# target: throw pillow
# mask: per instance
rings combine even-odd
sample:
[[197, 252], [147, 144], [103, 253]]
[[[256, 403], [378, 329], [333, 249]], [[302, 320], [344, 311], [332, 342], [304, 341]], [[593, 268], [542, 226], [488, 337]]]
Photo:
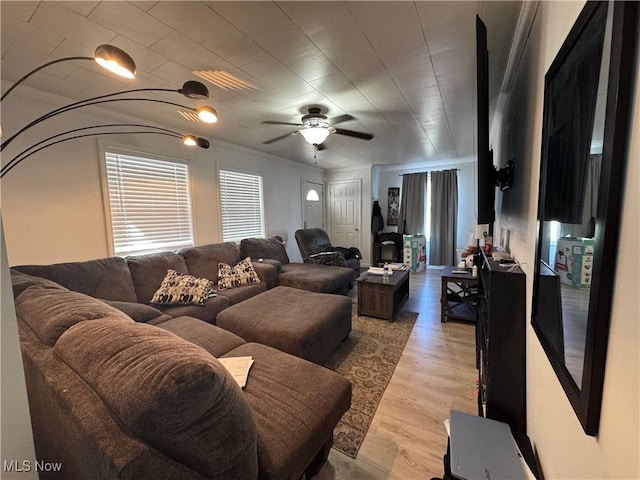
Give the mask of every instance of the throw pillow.
[[249, 257], [248, 257], [233, 266], [223, 263], [218, 263], [218, 287], [221, 289], [228, 289], [241, 286], [260, 283], [260, 280], [253, 266]]
[[338, 266], [345, 267], [347, 266], [344, 254], [337, 252], [321, 252], [323, 253], [314, 254], [308, 257], [304, 262], [305, 263], [318, 264], [332, 266]]
[[207, 279], [201, 278], [197, 278], [192, 275], [180, 273], [174, 270], [169, 269], [160, 287], [151, 298], [150, 303], [161, 304], [189, 304], [204, 305], [210, 296], [215, 296], [215, 292], [214, 283]]

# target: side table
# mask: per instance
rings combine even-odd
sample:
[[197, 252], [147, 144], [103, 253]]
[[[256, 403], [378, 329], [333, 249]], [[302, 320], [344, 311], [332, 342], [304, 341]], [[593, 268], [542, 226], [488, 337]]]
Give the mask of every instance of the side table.
[[443, 270], [441, 276], [441, 322], [446, 322], [449, 320], [462, 320], [476, 322], [476, 309], [477, 295], [478, 277], [473, 277], [470, 272], [462, 273], [452, 273], [455, 269], [447, 265]]

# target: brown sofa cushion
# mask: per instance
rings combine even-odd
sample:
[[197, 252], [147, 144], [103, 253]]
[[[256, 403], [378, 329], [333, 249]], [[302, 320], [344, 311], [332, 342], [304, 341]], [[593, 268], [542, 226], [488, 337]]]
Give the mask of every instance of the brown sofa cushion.
[[119, 310], [137, 322], [156, 324], [170, 318], [170, 316], [164, 314], [159, 310], [149, 305], [133, 302], [123, 302], [100, 299], [100, 300], [113, 307]]
[[37, 285], [44, 287], [62, 290], [66, 290], [68, 289], [50, 280], [40, 277], [29, 275], [20, 271], [11, 268], [10, 271], [14, 300], [21, 293], [28, 288], [32, 286]]
[[112, 322], [96, 321], [77, 325], [65, 333], [59, 340], [54, 351], [55, 356], [69, 366], [98, 394], [124, 426], [134, 435], [143, 439], [156, 448], [208, 478], [257, 478], [256, 431], [252, 413], [242, 391], [220, 363], [203, 349], [168, 332], [153, 326], [137, 323], [116, 325]]
[[53, 346], [62, 334], [73, 325], [88, 320], [95, 320], [107, 317], [111, 320], [119, 320], [133, 323], [133, 320], [120, 311], [95, 298], [77, 292], [53, 289], [39, 286], [30, 286], [15, 299], [16, 314], [28, 324], [42, 341], [49, 346]]
[[28, 265], [12, 267], [15, 269], [28, 274], [49, 279], [71, 290], [101, 299], [135, 302], [137, 300], [130, 272], [126, 262], [122, 257], [111, 257], [101, 259], [79, 262], [60, 263], [51, 265]]
[[244, 339], [226, 330], [192, 317], [182, 316], [183, 317], [172, 318], [157, 325], [158, 327], [171, 332], [182, 338], [195, 344], [201, 347], [215, 357], [221, 356], [234, 348], [246, 343]]
[[240, 251], [237, 244], [230, 242], [211, 244], [183, 249], [178, 252], [184, 259], [189, 273], [197, 277], [202, 277], [217, 282], [218, 274], [218, 263], [224, 263], [234, 265], [240, 260]]
[[342, 294], [346, 293], [351, 282], [355, 281], [355, 274], [352, 269], [344, 267], [329, 266], [313, 264], [309, 264], [291, 263], [293, 264], [283, 265], [282, 270], [277, 280], [278, 285], [291, 287], [321, 293], [338, 293]]
[[254, 261], [258, 261], [261, 259], [269, 259], [276, 260], [283, 264], [288, 264], [290, 261], [283, 243], [279, 237], [266, 238], [250, 238], [241, 240], [240, 249], [241, 257], [250, 257]]
[[148, 304], [156, 291], [160, 286], [168, 270], [171, 269], [181, 273], [189, 273], [183, 257], [175, 252], [159, 252], [145, 255], [138, 255], [126, 257], [126, 261], [130, 270], [138, 302]]
[[253, 411], [258, 435], [258, 461], [260, 469], [259, 478], [263, 480], [296, 479], [301, 478], [305, 468], [332, 434], [333, 429], [343, 414], [349, 409], [351, 401], [351, 384], [347, 379], [336, 373], [307, 361], [258, 343], [245, 343], [224, 356], [252, 356], [254, 361], [244, 393]]

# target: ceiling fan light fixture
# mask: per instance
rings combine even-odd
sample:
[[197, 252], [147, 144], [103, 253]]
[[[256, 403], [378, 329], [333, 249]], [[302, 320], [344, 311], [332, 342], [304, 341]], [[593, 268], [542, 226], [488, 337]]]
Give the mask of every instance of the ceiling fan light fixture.
[[308, 143], [312, 145], [321, 145], [330, 133], [329, 129], [325, 127], [319, 127], [314, 127], [303, 128], [299, 131]]
[[211, 107], [207, 106], [202, 106], [197, 109], [196, 112], [200, 120], [206, 123], [214, 123], [218, 121], [218, 115], [216, 110]]
[[136, 74], [136, 65], [132, 58], [125, 52], [117, 47], [106, 44], [102, 44], [95, 49], [94, 56], [96, 62], [103, 67], [112, 72], [120, 76], [127, 78], [134, 78]]
[[197, 81], [192, 80], [184, 83], [182, 88], [177, 91], [188, 98], [195, 99], [205, 99], [209, 98], [209, 92], [206, 86], [202, 83]]

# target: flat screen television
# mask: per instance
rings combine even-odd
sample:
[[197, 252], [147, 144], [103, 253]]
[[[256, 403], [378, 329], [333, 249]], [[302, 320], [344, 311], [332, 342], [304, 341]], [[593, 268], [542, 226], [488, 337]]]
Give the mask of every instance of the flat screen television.
[[476, 126], [476, 154], [478, 174], [477, 179], [477, 225], [490, 224], [490, 232], [495, 218], [495, 188], [497, 187], [504, 191], [512, 187], [514, 175], [514, 162], [509, 160], [506, 167], [499, 170], [495, 168], [493, 161], [493, 152], [490, 147], [489, 136], [489, 55], [487, 47], [487, 30], [485, 25], [477, 14], [476, 19]]
[[492, 224], [495, 220], [495, 195], [496, 175], [493, 163], [493, 153], [489, 145], [489, 69], [487, 43], [487, 30], [485, 25], [477, 14], [476, 19], [476, 130], [477, 192], [477, 224]]

